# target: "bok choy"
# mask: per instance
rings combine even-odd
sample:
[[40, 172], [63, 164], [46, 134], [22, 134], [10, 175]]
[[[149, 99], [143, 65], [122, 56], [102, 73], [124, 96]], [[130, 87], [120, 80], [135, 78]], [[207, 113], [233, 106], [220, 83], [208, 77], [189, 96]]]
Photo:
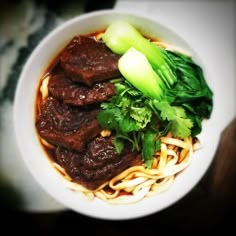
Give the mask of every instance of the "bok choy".
[[168, 57], [163, 49], [157, 46], [152, 43], [147, 39], [134, 27], [128, 23], [123, 21], [118, 21], [111, 24], [107, 29], [102, 37], [103, 40], [108, 47], [114, 52], [121, 55], [125, 53], [130, 47], [134, 47], [137, 50], [141, 52], [145, 55], [152, 66], [162, 79], [165, 83], [169, 89], [177, 80], [176, 76], [172, 68], [174, 64]]
[[121, 73], [131, 84], [138, 89], [143, 92], [143, 94], [151, 98], [161, 99], [166, 88], [163, 82], [158, 75], [153, 69], [144, 55], [135, 49], [136, 48], [131, 47], [120, 59], [118, 63], [118, 67]]

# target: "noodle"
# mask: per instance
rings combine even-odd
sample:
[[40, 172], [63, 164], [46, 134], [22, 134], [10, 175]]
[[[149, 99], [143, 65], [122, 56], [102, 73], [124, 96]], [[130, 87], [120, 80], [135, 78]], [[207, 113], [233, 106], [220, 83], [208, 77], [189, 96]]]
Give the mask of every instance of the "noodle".
[[152, 168], [150, 169], [145, 168], [144, 165], [133, 166], [125, 170], [93, 191], [89, 190], [77, 183], [72, 182], [69, 176], [65, 172], [62, 167], [58, 166], [58, 163], [53, 165], [62, 172], [67, 185], [71, 190], [82, 192], [85, 197], [91, 200], [95, 197], [111, 204], [127, 204], [139, 201], [145, 197], [148, 197], [159, 194], [169, 189], [169, 188], [173, 183], [176, 176], [178, 174], [182, 171], [190, 164], [194, 150], [194, 145], [199, 141], [197, 140], [193, 141], [191, 137], [181, 140], [177, 138], [173, 138], [169, 132], [166, 136], [161, 138], [162, 143], [160, 151], [154, 154], [154, 160]]

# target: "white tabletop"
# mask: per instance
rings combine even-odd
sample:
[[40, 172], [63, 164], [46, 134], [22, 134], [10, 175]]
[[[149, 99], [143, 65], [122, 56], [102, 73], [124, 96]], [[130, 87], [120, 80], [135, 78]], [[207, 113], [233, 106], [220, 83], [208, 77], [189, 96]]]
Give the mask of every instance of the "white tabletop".
[[[142, 14], [150, 17], [164, 24], [181, 36], [197, 51], [202, 60], [203, 64], [207, 67], [206, 76], [210, 76], [218, 80], [224, 80], [224, 85], [222, 88], [221, 103], [226, 112], [222, 115], [219, 110], [220, 128], [222, 131], [236, 115], [236, 110], [235, 103], [236, 99], [235, 94], [236, 90], [235, 81], [235, 63], [236, 59], [235, 48], [235, 4], [233, 0], [223, 1], [199, 1], [191, 0], [187, 1], [179, 0], [174, 1], [152, 0], [117, 0], [114, 8], [118, 10], [123, 10]], [[1, 107], [1, 117], [2, 123], [0, 148], [1, 152], [0, 159], [0, 172], [4, 179], [10, 186], [16, 190], [23, 199], [23, 209], [27, 211], [38, 212], [44, 212], [56, 211], [65, 209], [64, 207], [49, 196], [32, 178], [21, 158], [17, 147], [14, 133], [13, 120], [12, 118], [13, 106], [10, 102], [5, 102]], [[213, 87], [221, 86], [218, 83], [213, 83]]]

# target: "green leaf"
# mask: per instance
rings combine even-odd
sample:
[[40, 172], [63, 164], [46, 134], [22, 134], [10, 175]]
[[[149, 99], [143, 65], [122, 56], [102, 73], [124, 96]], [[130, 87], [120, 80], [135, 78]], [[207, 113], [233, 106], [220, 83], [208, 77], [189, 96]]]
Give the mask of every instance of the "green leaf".
[[158, 102], [156, 99], [154, 102], [155, 107], [159, 110], [161, 111], [160, 115], [163, 120], [167, 120], [169, 121], [175, 119], [176, 115], [174, 108], [173, 110], [169, 103], [165, 101], [161, 102]]
[[167, 101], [159, 102], [156, 99], [153, 103], [156, 108], [161, 111], [160, 115], [163, 120], [166, 120], [170, 122], [170, 130], [173, 136], [183, 138], [189, 137], [191, 134], [191, 128], [193, 127], [193, 123], [191, 119], [187, 117], [186, 113], [183, 107], [171, 106]]
[[191, 128], [193, 125], [192, 121], [189, 119], [179, 117], [174, 120], [171, 121], [171, 124], [170, 129], [173, 136], [176, 137], [185, 138], [190, 136], [191, 134]]
[[175, 83], [173, 87], [166, 92], [166, 96], [170, 99], [173, 105], [178, 105], [182, 106], [186, 103], [194, 109], [194, 113], [201, 118], [209, 118], [213, 108], [213, 93], [209, 87], [203, 74], [202, 68], [194, 62], [191, 58], [176, 52], [166, 51], [169, 57], [174, 61], [177, 78], [177, 83]]
[[147, 107], [131, 107], [130, 114], [131, 117], [135, 120], [137, 125], [141, 128], [145, 128], [150, 121], [151, 121], [152, 115], [152, 111]]
[[139, 131], [140, 129], [140, 128], [135, 121], [131, 117], [127, 116], [123, 116], [121, 115], [117, 116], [119, 114], [116, 114], [116, 120], [118, 121], [119, 126], [119, 130], [123, 133], [129, 133], [133, 131]]
[[97, 119], [100, 124], [104, 129], [108, 129], [113, 130], [111, 129], [116, 129], [118, 125], [118, 123], [115, 118], [115, 114], [119, 111], [116, 109], [108, 109], [106, 110], [107, 109], [100, 111], [97, 116]]
[[155, 151], [160, 151], [161, 149], [161, 139], [157, 139], [155, 145]]
[[157, 133], [155, 131], [151, 130], [147, 130], [144, 134], [142, 142], [142, 157], [144, 164], [145, 162], [145, 167], [150, 168], [151, 168], [153, 161], [153, 156], [156, 149], [156, 140]]
[[116, 137], [113, 139], [113, 143], [115, 147], [116, 152], [119, 154], [121, 154], [121, 153], [124, 148], [124, 141], [121, 139]]

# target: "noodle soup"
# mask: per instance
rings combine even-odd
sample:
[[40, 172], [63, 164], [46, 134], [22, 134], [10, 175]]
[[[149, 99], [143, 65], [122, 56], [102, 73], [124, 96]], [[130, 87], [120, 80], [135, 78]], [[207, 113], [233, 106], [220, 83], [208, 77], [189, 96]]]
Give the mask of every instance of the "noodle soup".
[[[163, 113], [159, 113], [165, 104], [153, 103], [149, 97], [143, 96], [139, 90], [126, 79], [117, 66], [120, 59], [124, 55], [116, 53], [104, 43], [103, 37], [107, 29], [113, 22], [120, 20], [130, 23], [151, 43], [162, 50], [168, 51], [168, 56], [178, 64], [182, 59], [175, 56], [179, 53], [187, 57], [190, 55], [197, 58], [187, 43], [169, 29], [146, 17], [113, 11], [100, 11], [78, 17], [62, 25], [45, 38], [35, 50], [26, 64], [21, 76], [17, 89], [15, 107], [15, 118], [17, 138], [22, 155], [32, 175], [43, 188], [58, 201], [73, 210], [89, 216], [105, 219], [129, 219], [144, 216], [158, 211], [172, 204], [182, 197], [195, 185], [211, 161], [202, 159], [198, 156], [215, 150], [204, 145], [206, 140], [201, 138], [208, 126], [203, 126], [199, 135], [189, 135], [183, 138], [175, 135], [172, 124], [172, 130], [167, 128], [168, 120], [164, 122], [159, 121], [152, 127], [153, 118], [147, 118], [147, 103], [150, 110], [154, 109], [163, 117]], [[115, 121], [117, 112], [105, 117], [110, 108], [118, 102], [119, 98], [127, 99], [136, 106], [133, 115], [140, 125], [129, 137], [124, 129], [123, 136], [113, 127], [118, 123], [107, 120], [110, 116]], [[82, 67], [75, 61], [79, 58], [73, 53], [73, 48], [83, 52], [79, 57], [80, 62], [85, 63]], [[156, 132], [151, 145], [147, 137], [154, 137], [151, 129], [139, 129], [145, 124]], [[138, 110], [145, 111], [144, 119], [140, 119]], [[146, 159], [150, 150], [154, 151], [150, 159]], [[144, 109], [137, 109], [140, 104], [145, 104]], [[151, 147], [146, 150], [144, 155], [142, 146]], [[92, 46], [96, 49], [96, 54], [92, 55]], [[175, 107], [180, 106], [181, 102], [175, 101]], [[181, 118], [185, 119], [181, 109], [177, 110], [182, 114]], [[92, 64], [98, 65], [96, 69], [92, 68]], [[87, 46], [80, 48], [84, 41]], [[204, 147], [198, 151], [200, 144]], [[126, 124], [123, 119], [120, 125]], [[85, 51], [91, 51], [88, 56]], [[185, 64], [189, 65], [188, 58]], [[98, 61], [93, 63], [95, 57]], [[143, 131], [151, 131], [147, 134]]]
[[[115, 204], [124, 204], [136, 202], [145, 197], [153, 196], [167, 190], [172, 184], [176, 176], [190, 164], [194, 151], [199, 147], [197, 138], [190, 136], [185, 138], [173, 137], [171, 130], [162, 135], [156, 134], [156, 139], [160, 140], [160, 146], [153, 154], [153, 163], [148, 169], [141, 157], [142, 150], [134, 150], [127, 139], [125, 143], [125, 150], [120, 154], [116, 152], [114, 142], [116, 138], [112, 129], [103, 129], [97, 120], [98, 113], [102, 110], [101, 104], [108, 102], [116, 95], [115, 88], [115, 80], [121, 80], [118, 65], [120, 56], [112, 52], [104, 43], [102, 39], [104, 32], [99, 31], [89, 35], [79, 35], [74, 37], [50, 64], [50, 69], [46, 70], [41, 80], [36, 102], [36, 127], [39, 133], [39, 137], [42, 144], [51, 160], [52, 164], [65, 178], [65, 184], [74, 191], [79, 191], [90, 199], [96, 197], [108, 203]], [[150, 42], [167, 50], [180, 51], [173, 46], [155, 39], [150, 39], [146, 37]]]

